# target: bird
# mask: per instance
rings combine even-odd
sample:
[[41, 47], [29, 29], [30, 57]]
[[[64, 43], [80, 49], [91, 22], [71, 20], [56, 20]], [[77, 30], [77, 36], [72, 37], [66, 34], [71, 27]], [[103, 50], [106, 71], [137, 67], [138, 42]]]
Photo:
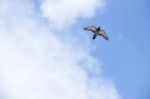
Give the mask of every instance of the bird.
[[97, 36], [97, 35], [101, 36], [106, 40], [108, 41], [109, 39], [105, 31], [103, 29], [102, 31], [99, 25], [98, 27], [92, 26], [87, 26], [89, 27], [85, 27], [82, 29], [93, 32], [94, 34], [93, 35], [93, 39], [92, 37], [93, 41]]

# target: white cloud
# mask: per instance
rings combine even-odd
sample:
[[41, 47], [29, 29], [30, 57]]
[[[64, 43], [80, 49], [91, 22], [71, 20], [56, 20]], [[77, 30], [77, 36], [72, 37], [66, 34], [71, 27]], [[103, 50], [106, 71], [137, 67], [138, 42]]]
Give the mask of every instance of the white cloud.
[[104, 0], [44, 0], [44, 1], [41, 8], [43, 12], [43, 16], [44, 16], [51, 22], [58, 27], [62, 28], [63, 27], [67, 26], [76, 22], [78, 19], [83, 18], [89, 18], [95, 15], [96, 11], [100, 8], [104, 6]]
[[[29, 0], [24, 1], [20, 0], [1, 0], [0, 3], [0, 47], [1, 45], [0, 54], [0, 84], [1, 92], [5, 93], [4, 98], [8, 99], [118, 99], [119, 97], [114, 85], [109, 81], [103, 78], [102, 78], [100, 69], [101, 63], [95, 58], [90, 54], [90, 50], [88, 46], [83, 42], [79, 40], [70, 42], [62, 42], [62, 39], [58, 38], [54, 31], [42, 23], [39, 23], [43, 20], [37, 20], [36, 14], [34, 11], [34, 7], [33, 3]], [[75, 18], [72, 16], [73, 18], [69, 20], [77, 21], [76, 20], [77, 17], [91, 16], [91, 14], [76, 15], [76, 13], [82, 13], [78, 10], [79, 9], [75, 10]], [[81, 4], [80, 8], [82, 11], [85, 11], [81, 9], [88, 9], [87, 7]], [[88, 4], [91, 3], [95, 4], [95, 1], [90, 0], [85, 2]], [[66, 22], [69, 24], [65, 16], [64, 15], [63, 24]], [[50, 19], [55, 22], [57, 19]], [[55, 3], [59, 3], [61, 1], [55, 1]], [[61, 24], [62, 24], [62, 21], [57, 21]], [[77, 43], [80, 41], [82, 44]], [[97, 7], [94, 9], [93, 7], [93, 12]], [[71, 9], [76, 9], [72, 7]], [[63, 1], [66, 2], [66, 0]], [[0, 98], [3, 99], [3, 97]]]

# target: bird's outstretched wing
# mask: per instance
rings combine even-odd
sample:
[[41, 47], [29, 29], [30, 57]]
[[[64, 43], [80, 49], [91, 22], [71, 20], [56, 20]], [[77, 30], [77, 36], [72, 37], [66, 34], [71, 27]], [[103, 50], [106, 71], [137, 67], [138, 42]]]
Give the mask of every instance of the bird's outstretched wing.
[[96, 27], [94, 26], [88, 26], [90, 27], [85, 27], [82, 29], [94, 32], [96, 31]]
[[100, 30], [98, 35], [102, 36], [102, 38], [103, 36], [105, 40], [109, 40], [109, 39], [105, 31], [104, 30]]

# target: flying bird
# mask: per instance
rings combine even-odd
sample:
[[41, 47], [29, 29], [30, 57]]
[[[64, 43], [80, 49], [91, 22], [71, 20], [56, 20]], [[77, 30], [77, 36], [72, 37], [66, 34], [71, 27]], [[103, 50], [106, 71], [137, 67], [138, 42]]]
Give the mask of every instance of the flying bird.
[[109, 40], [109, 39], [105, 31], [100, 29], [100, 25], [98, 28], [94, 26], [87, 26], [89, 27], [85, 27], [82, 29], [93, 32], [94, 34], [93, 35], [93, 39], [94, 39], [98, 36], [96, 35], [102, 36], [105, 40]]

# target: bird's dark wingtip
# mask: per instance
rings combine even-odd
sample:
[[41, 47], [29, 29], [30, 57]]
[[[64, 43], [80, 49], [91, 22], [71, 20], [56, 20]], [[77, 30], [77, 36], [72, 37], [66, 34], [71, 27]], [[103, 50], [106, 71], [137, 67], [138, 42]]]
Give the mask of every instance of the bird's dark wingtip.
[[84, 28], [81, 29], [86, 30], [85, 26]]
[[109, 41], [109, 38], [106, 38], [107, 41]]

